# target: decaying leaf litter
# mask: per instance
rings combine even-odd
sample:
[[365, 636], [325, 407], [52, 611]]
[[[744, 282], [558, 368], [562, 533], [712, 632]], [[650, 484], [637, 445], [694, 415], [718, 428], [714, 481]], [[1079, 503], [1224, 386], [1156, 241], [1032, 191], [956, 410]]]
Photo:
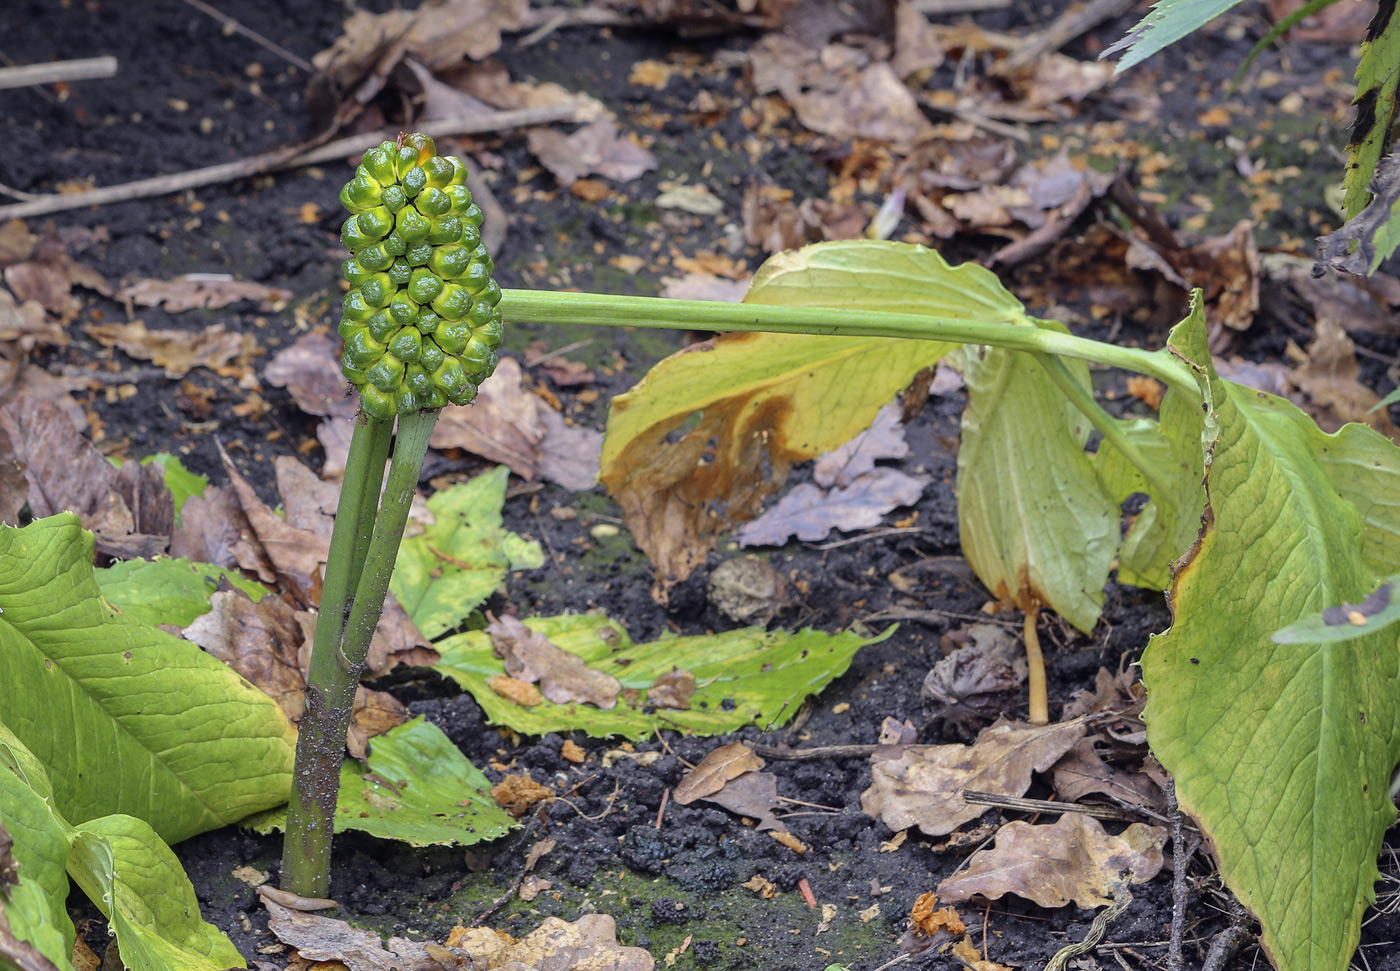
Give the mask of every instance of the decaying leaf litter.
[[[1157, 343], [1191, 285], [1207, 290], [1214, 348], [1234, 368], [1336, 420], [1358, 419], [1391, 384], [1393, 279], [1313, 281], [1296, 267], [1329, 213], [1283, 203], [1311, 191], [1311, 170], [1344, 119], [1343, 47], [1318, 37], [1273, 52], [1233, 100], [1223, 97], [1225, 50], [1244, 49], [1263, 23], [1230, 18], [1191, 48], [1115, 83], [1091, 57], [1128, 24], [1111, 23], [1017, 73], [987, 70], [1056, 10], [919, 20], [910, 6], [867, 17], [640, 7], [597, 12], [631, 27], [567, 27], [585, 15], [512, 5], [469, 13], [507, 34], [442, 44], [410, 14], [367, 10], [345, 32], [332, 18], [292, 25], [231, 4], [224, 11], [310, 56], [328, 45], [354, 56], [373, 17], [398, 19], [405, 35], [374, 54], [367, 84], [350, 69], [302, 105], [305, 75], [175, 3], [155, 46], [125, 53], [153, 79], [152, 96], [80, 85], [17, 103], [13, 119], [46, 120], [45, 134], [11, 124], [23, 152], [6, 184], [39, 194], [194, 167], [292, 143], [332, 116], [347, 124], [399, 123], [403, 98], [419, 100], [423, 116], [569, 103], [581, 124], [466, 140], [503, 210], [502, 277], [535, 284], [732, 295], [767, 251], [866, 233], [900, 191], [904, 217], [886, 232], [1000, 266], [1018, 296], [1087, 332]], [[344, 842], [335, 892], [358, 921], [447, 944], [452, 925], [487, 911], [526, 870], [527, 850], [546, 836], [563, 848], [533, 865], [553, 886], [526, 902], [501, 904], [489, 924], [525, 938], [547, 916], [614, 915], [623, 942], [696, 966], [873, 967], [892, 957], [921, 893], [934, 891], [970, 853], [1006, 852], [995, 814], [944, 834], [888, 829], [860, 811], [862, 796], [893, 765], [978, 762], [966, 744], [999, 715], [1024, 715], [1015, 655], [995, 654], [993, 631], [1019, 628], [1016, 615], [983, 615], [987, 596], [960, 561], [948, 482], [956, 456], [957, 381], [940, 367], [929, 402], [905, 401], [909, 456], [879, 453], [871, 471], [930, 479], [918, 501], [873, 514], [888, 534], [825, 550], [791, 545], [773, 561], [786, 588], [777, 626], [883, 629], [878, 613], [905, 625], [888, 640], [855, 652], [851, 669], [786, 731], [637, 742], [541, 727], [542, 736], [486, 729], [479, 706], [444, 678], [401, 667], [374, 684], [437, 725], [499, 786], [513, 777], [525, 829], [487, 850], [405, 849], [355, 836]], [[326, 503], [315, 498], [344, 452], [345, 404], [310, 353], [333, 309], [335, 164], [322, 177], [303, 172], [6, 226], [3, 238], [7, 463], [4, 513], [54, 486], [115, 556], [168, 551], [225, 566], [196, 585], [218, 608], [196, 617], [206, 648], [235, 658], [249, 623], [292, 653], [248, 660], [288, 673], [301, 635], [294, 615], [315, 603], [315, 547], [288, 530], [320, 535]], [[509, 467], [498, 570], [511, 577], [488, 604], [499, 619], [602, 608], [628, 641], [733, 628], [756, 580], [710, 583], [735, 550], [689, 547], [691, 577], [667, 584], [664, 612], [645, 592], [653, 581], [617, 523], [618, 509], [579, 490], [605, 404], [667, 348], [654, 341], [613, 346], [597, 334], [541, 329], [542, 355], [513, 343], [524, 369], [503, 385], [494, 418], [447, 425], [424, 492], [445, 496], [469, 474]], [[1083, 729], [1042, 769], [1019, 747], [1010, 794], [1085, 798], [1096, 779], [1121, 802], [1161, 813], [1160, 781], [1135, 738], [1135, 698], [1119, 658], [1167, 623], [1156, 599], [1118, 591], [1093, 635], [1051, 629], [1052, 690], [1060, 703], [1081, 688]], [[272, 941], [234, 866], [273, 862], [275, 842], [207, 835], [180, 846], [207, 913], [252, 956]], [[1032, 964], [1083, 933], [1089, 912], [1035, 909], [1011, 896], [1015, 869], [990, 909], [959, 904], [972, 935], [962, 960], [981, 961], [983, 919], [994, 960]], [[692, 765], [738, 743], [775, 748], [854, 744], [893, 747], [799, 762], [775, 757], [711, 792], [768, 777], [729, 814], [677, 798]], [[1162, 880], [1139, 887], [1111, 937], [1129, 962], [1159, 959], [1169, 910]], [[64, 55], [63, 37], [123, 38], [86, 28], [99, 9], [25, 20], [26, 61]], [[434, 664], [424, 632], [452, 630], [414, 607], [379, 657]], [[129, 466], [107, 472], [103, 456], [140, 458], [165, 451], [214, 483], [206, 489]], [[357, 786], [371, 812], [398, 813], [393, 778], [375, 779], [373, 743]], [[424, 575], [441, 584], [464, 572], [458, 552], [424, 539]], [[478, 695], [488, 709], [540, 716], [507, 689]], [[1126, 402], [1154, 395], [1104, 375], [1103, 396]], [[234, 568], [277, 589], [273, 596], [227, 584]], [[1149, 137], [1161, 117], [1178, 119], [1180, 143]], [[453, 535], [428, 502], [421, 536]], [[1171, 84], [1173, 71], [1204, 71], [1208, 85]], [[686, 35], [740, 26], [752, 32], [699, 41]], [[1174, 165], [1193, 174], [1188, 187], [1171, 182]], [[1383, 917], [1366, 934], [1387, 940]]]

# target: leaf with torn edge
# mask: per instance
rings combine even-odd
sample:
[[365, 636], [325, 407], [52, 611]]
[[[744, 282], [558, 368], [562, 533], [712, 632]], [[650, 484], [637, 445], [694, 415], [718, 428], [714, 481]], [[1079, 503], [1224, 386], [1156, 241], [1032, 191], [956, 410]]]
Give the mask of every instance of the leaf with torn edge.
[[1082, 813], [1066, 812], [1052, 825], [1033, 825], [1019, 820], [1008, 823], [998, 831], [994, 847], [974, 853], [963, 871], [941, 882], [936, 891], [947, 902], [961, 902], [976, 896], [997, 900], [1009, 892], [1048, 908], [1062, 907], [1072, 902], [1085, 909], [1105, 906], [1113, 902], [1113, 885], [1126, 878], [1133, 883], [1145, 883], [1157, 875], [1163, 866], [1162, 848], [1169, 834], [1166, 828], [1133, 822], [1120, 836], [1109, 836], [1099, 821]]
[[547, 127], [532, 127], [527, 131], [529, 150], [555, 177], [561, 185], [568, 186], [586, 175], [597, 174], [614, 181], [624, 182], [632, 180], [657, 167], [658, 162], [653, 154], [620, 132], [615, 117], [605, 114], [569, 135]]
[[182, 378], [195, 367], [204, 367], [213, 370], [225, 365], [237, 358], [251, 354], [256, 345], [251, 335], [229, 331], [221, 324], [214, 324], [196, 333], [180, 330], [148, 330], [142, 320], [126, 324], [92, 324], [83, 329], [104, 347], [117, 347], [137, 360], [149, 360], [164, 369], [166, 376], [173, 379]]
[[353, 394], [338, 366], [340, 342], [326, 333], [311, 332], [300, 336], [294, 343], [278, 352], [264, 369], [263, 374], [267, 384], [286, 388], [303, 412], [314, 415], [348, 418], [358, 413], [358, 398]]
[[123, 287], [114, 294], [114, 299], [147, 307], [163, 306], [167, 312], [176, 313], [194, 309], [217, 309], [242, 301], [256, 302], [259, 310], [270, 313], [281, 311], [293, 297], [292, 290], [246, 281], [241, 281], [224, 274], [193, 273], [167, 280], [143, 278]]
[[763, 768], [766, 763], [745, 743], [735, 742], [717, 748], [708, 753], [694, 769], [690, 770], [675, 788], [674, 797], [678, 804], [687, 805], [697, 799], [709, 796], [723, 789], [728, 782], [746, 773]]
[[549, 642], [547, 637], [528, 628], [515, 617], [505, 615], [489, 622], [486, 633], [492, 640], [496, 654], [503, 659], [506, 672], [515, 679], [538, 684], [544, 698], [557, 704], [587, 703], [606, 710], [616, 706], [620, 684], [616, 678], [591, 668], [577, 655], [560, 649]]
[[984, 730], [973, 745], [908, 746], [897, 759], [876, 760], [872, 766], [872, 784], [861, 794], [862, 811], [878, 818], [893, 831], [915, 826], [928, 836], [943, 836], [987, 811], [985, 806], [965, 802], [963, 789], [1016, 797], [1022, 796], [1029, 787], [1033, 772], [1045, 772], [1072, 748], [1085, 731], [1083, 721], [1078, 720], [1041, 727], [1024, 727], [1003, 723]]
[[755, 771], [749, 771], [731, 780], [718, 791], [699, 798], [716, 804], [738, 815], [750, 817], [756, 821], [755, 831], [773, 830], [786, 833], [787, 827], [772, 813], [779, 803], [777, 792], [777, 777], [770, 773]]

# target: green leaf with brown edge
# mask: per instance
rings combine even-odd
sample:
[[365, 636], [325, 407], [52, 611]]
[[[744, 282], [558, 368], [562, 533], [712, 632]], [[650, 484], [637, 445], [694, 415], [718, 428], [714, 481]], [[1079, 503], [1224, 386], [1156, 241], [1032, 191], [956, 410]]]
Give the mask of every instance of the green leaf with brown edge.
[[1351, 136], [1347, 145], [1348, 159], [1345, 169], [1343, 208], [1348, 219], [1357, 217], [1372, 199], [1371, 183], [1377, 176], [1382, 158], [1389, 152], [1392, 141], [1391, 129], [1397, 118], [1397, 87], [1400, 83], [1400, 21], [1395, 16], [1395, 0], [1383, 0], [1368, 28], [1368, 36], [1362, 45], [1356, 71], [1357, 92], [1354, 101], [1356, 113]]
[[[970, 347], [958, 352], [968, 393], [958, 453], [958, 518], [963, 553], [991, 594], [1024, 610], [1037, 603], [1050, 606], [1076, 627], [1087, 632], [1098, 620], [1110, 565], [1120, 538], [1118, 508], [1102, 490], [1092, 458], [1083, 450], [1092, 426], [1032, 356], [996, 348]], [[1087, 366], [1080, 361], [1066, 361], [1073, 379], [1089, 387]], [[1025, 325], [1064, 331], [1063, 324], [1043, 321]]]
[[1149, 744], [1176, 780], [1177, 798], [1214, 843], [1226, 883], [1261, 922], [1263, 943], [1280, 971], [1344, 971], [1358, 941], [1360, 920], [1379, 874], [1375, 861], [1386, 829], [1397, 814], [1387, 795], [1390, 775], [1400, 755], [1400, 659], [1395, 632], [1379, 631], [1346, 644], [1276, 645], [1272, 633], [1329, 605], [1361, 599], [1376, 586], [1362, 550], [1366, 525], [1356, 507], [1339, 494], [1319, 447], [1329, 444], [1332, 468], [1356, 459], [1342, 448], [1352, 433], [1327, 437], [1292, 403], [1220, 379], [1211, 367], [1199, 294], [1190, 317], [1171, 332], [1170, 346], [1196, 369], [1206, 403], [1210, 461], [1206, 478], [1207, 510], [1200, 540], [1177, 569], [1171, 596], [1175, 623], [1167, 633], [1153, 638], [1143, 658]]
[[[839, 446], [869, 426], [880, 409], [921, 371], [937, 362], [953, 346], [944, 342], [751, 333], [723, 335], [660, 361], [636, 387], [613, 399], [601, 461], [601, 480], [621, 506], [628, 529], [656, 567], [658, 593], [688, 576], [711, 549], [718, 535], [759, 514], [764, 498], [780, 489], [792, 465]], [[854, 240], [818, 244], [775, 255], [757, 273], [744, 302], [755, 304], [900, 312], [1000, 323], [1028, 321], [1023, 307], [988, 270], [972, 264], [951, 268], [935, 250], [886, 241]]]
[[295, 729], [270, 698], [195, 645], [120, 615], [103, 601], [93, 571], [94, 540], [74, 515], [65, 513], [33, 522], [24, 528], [0, 527], [0, 699], [5, 723], [45, 766], [53, 786], [56, 809], [76, 823], [118, 812], [147, 820], [168, 843], [234, 822], [285, 799], [291, 784]]
[[[886, 639], [895, 628], [869, 639], [847, 632], [830, 635], [810, 628], [795, 633], [749, 628], [708, 635], [671, 638], [638, 645], [619, 624], [597, 614], [528, 618], [525, 627], [545, 635], [554, 646], [582, 657], [590, 666], [613, 676], [622, 683], [623, 695], [614, 708], [604, 710], [584, 703], [558, 704], [545, 700], [529, 708], [496, 693], [488, 682], [507, 673], [487, 634], [477, 631], [456, 635], [435, 645], [443, 658], [433, 669], [455, 680], [473, 695], [491, 722], [527, 734], [580, 730], [594, 737], [620, 736], [637, 741], [664, 727], [708, 735], [734, 731], [751, 724], [778, 726], [793, 718], [807, 696], [814, 695], [846, 670], [854, 654], [862, 647]], [[698, 685], [686, 709], [649, 708], [646, 693], [657, 678], [678, 669], [692, 672]]]
[[[516, 821], [492, 799], [490, 782], [436, 726], [419, 717], [372, 739], [366, 763], [347, 758], [342, 765], [334, 831], [359, 830], [380, 838], [398, 840], [416, 846], [444, 844], [468, 845], [498, 838], [517, 826]], [[246, 820], [242, 824], [263, 834], [285, 827], [286, 811], [283, 807]]]

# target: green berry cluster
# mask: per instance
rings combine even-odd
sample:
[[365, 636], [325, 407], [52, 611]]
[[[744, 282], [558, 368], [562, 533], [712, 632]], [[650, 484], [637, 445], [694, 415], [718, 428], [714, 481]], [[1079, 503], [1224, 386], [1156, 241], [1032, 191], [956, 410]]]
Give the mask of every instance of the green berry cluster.
[[464, 184], [466, 171], [456, 156], [438, 156], [431, 137], [411, 133], [369, 150], [339, 198], [351, 215], [342, 226], [341, 240], [353, 256], [343, 264], [342, 273], [351, 286], [344, 298], [340, 334], [345, 342], [341, 361], [343, 374], [360, 392], [363, 411], [377, 419], [472, 401], [482, 380], [494, 371], [502, 338], [501, 291], [492, 278], [494, 266], [480, 235], [482, 215]]

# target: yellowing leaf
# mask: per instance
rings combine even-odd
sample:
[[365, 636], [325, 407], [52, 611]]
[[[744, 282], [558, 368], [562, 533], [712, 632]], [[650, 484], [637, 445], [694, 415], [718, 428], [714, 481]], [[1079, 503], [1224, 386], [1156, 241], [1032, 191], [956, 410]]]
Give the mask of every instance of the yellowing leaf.
[[[758, 514], [763, 498], [780, 488], [793, 464], [840, 446], [870, 425], [879, 410], [922, 369], [931, 366], [949, 350], [950, 344], [929, 341], [766, 334], [732, 334], [687, 349], [659, 363], [635, 388], [613, 400], [602, 458], [601, 480], [621, 505], [629, 530], [657, 568], [659, 594], [690, 574], [712, 546], [717, 535]], [[989, 272], [977, 266], [950, 267], [936, 251], [898, 243], [864, 240], [818, 244], [773, 257], [758, 271], [745, 302], [794, 307], [855, 308], [997, 322], [1029, 322], [1020, 303]]]

